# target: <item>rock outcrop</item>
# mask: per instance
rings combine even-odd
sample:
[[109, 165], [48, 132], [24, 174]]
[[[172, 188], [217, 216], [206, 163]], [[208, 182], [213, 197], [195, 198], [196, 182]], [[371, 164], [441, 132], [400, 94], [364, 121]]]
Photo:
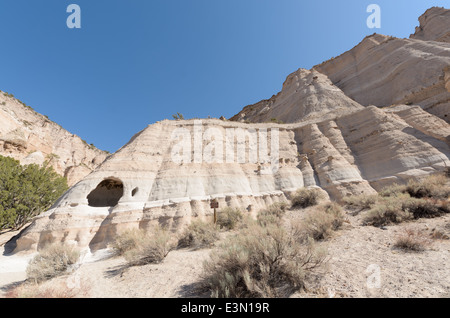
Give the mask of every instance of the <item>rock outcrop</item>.
[[376, 34], [367, 37], [353, 49], [335, 58], [314, 67], [314, 69], [328, 76], [333, 83], [352, 99], [364, 106], [373, 105], [383, 107], [399, 104], [418, 105], [428, 112], [450, 122], [450, 92], [448, 88], [448, 67], [450, 63], [450, 43], [427, 41], [412, 39], [400, 39], [383, 35]]
[[16, 242], [16, 251], [33, 250], [51, 242], [68, 242], [94, 250], [105, 248], [119, 233], [131, 228], [146, 229], [158, 222], [177, 230], [196, 217], [207, 218], [212, 216], [211, 201], [216, 199], [221, 207], [240, 207], [253, 214], [273, 203], [290, 199], [293, 191], [303, 187], [320, 187], [333, 199], [338, 200], [345, 196], [364, 193], [370, 194], [386, 185], [405, 182], [410, 179], [439, 171], [450, 165], [450, 150], [441, 128], [448, 130], [448, 124], [417, 108], [383, 110], [373, 106], [359, 109], [335, 119], [318, 120], [314, 123], [276, 124], [248, 124], [215, 120], [164, 121], [151, 125], [137, 135], [125, 146], [109, 158], [93, 172], [73, 187], [47, 212], [38, 217]]
[[432, 41], [445, 42], [450, 43], [450, 10], [445, 9], [441, 7], [434, 7], [429, 9], [419, 18], [420, 26], [416, 27], [415, 33], [410, 36], [411, 39], [415, 39], [427, 41]]
[[19, 161], [23, 164], [43, 164], [46, 160], [61, 175], [66, 177], [70, 186], [79, 181], [87, 175], [99, 165], [107, 157], [107, 153], [98, 149], [93, 146], [88, 144], [77, 136], [70, 133], [57, 124], [32, 109], [5, 92], [0, 92], [0, 155], [11, 157]]
[[245, 107], [240, 113], [230, 119], [234, 121], [255, 122], [269, 122], [288, 123], [312, 121], [326, 118], [333, 118], [363, 108], [362, 106], [347, 96], [324, 75], [316, 71], [312, 71], [300, 69], [289, 75], [283, 85], [282, 91], [268, 100], [264, 100], [256, 104]]
[[[433, 21], [448, 14], [434, 9], [426, 12], [434, 18], [421, 18], [425, 39], [399, 39], [376, 34], [366, 38], [352, 50], [309, 70], [300, 69], [287, 77], [280, 93], [267, 100], [246, 107], [229, 121], [215, 119], [164, 121], [151, 125], [133, 137], [129, 142], [63, 195], [50, 210], [36, 218], [15, 242], [15, 251], [33, 251], [51, 242], [64, 242], [95, 250], [107, 247], [117, 234], [132, 228], [147, 229], [156, 222], [177, 230], [195, 218], [211, 218], [210, 202], [217, 199], [220, 207], [240, 207], [252, 215], [275, 202], [290, 200], [293, 192], [302, 187], [316, 187], [334, 201], [349, 195], [372, 194], [385, 186], [436, 173], [450, 166], [449, 84], [450, 43], [430, 41], [430, 37], [442, 38]], [[17, 138], [16, 147], [21, 147], [21, 139]], [[14, 132], [15, 126], [10, 126], [7, 131]]]

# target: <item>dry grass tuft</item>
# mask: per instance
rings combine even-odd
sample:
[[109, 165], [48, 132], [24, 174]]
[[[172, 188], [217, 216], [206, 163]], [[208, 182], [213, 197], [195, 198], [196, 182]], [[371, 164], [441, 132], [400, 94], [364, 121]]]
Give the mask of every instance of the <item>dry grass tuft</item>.
[[361, 194], [361, 195], [345, 197], [343, 200], [346, 205], [350, 207], [352, 207], [359, 208], [363, 210], [372, 208], [372, 207], [378, 203], [379, 198], [378, 194], [372, 195]]
[[405, 251], [420, 252], [426, 250], [427, 247], [431, 245], [431, 241], [423, 231], [419, 230], [415, 230], [410, 228], [405, 228], [403, 233], [397, 236], [396, 240], [394, 244], [394, 247], [401, 249]]
[[424, 179], [419, 181], [415, 180], [410, 180], [406, 186], [405, 190], [411, 197], [418, 198], [430, 198], [446, 200], [450, 195], [450, 187], [447, 186], [448, 178], [442, 174], [432, 175]]
[[146, 233], [142, 230], [133, 229], [135, 230], [128, 230], [117, 236], [115, 240], [112, 244], [112, 247], [116, 256], [123, 256], [127, 252], [137, 247], [140, 242], [145, 238]]
[[450, 204], [448, 201], [444, 201], [432, 199], [421, 199], [411, 198], [402, 204], [403, 209], [411, 213], [415, 219], [424, 218], [431, 218], [438, 217], [450, 212]]
[[286, 203], [276, 203], [267, 208], [267, 209], [263, 210], [258, 213], [257, 220], [258, 224], [262, 226], [266, 226], [270, 224], [276, 224], [281, 225], [281, 220], [285, 213], [288, 206]]
[[243, 214], [241, 210], [229, 207], [220, 210], [217, 215], [217, 224], [220, 228], [228, 230], [232, 230], [236, 228], [238, 226], [239, 222], [243, 220]]
[[[446, 200], [450, 194], [450, 188], [448, 185], [448, 178], [444, 175], [440, 174], [438, 175], [433, 175], [421, 180], [410, 180], [407, 185], [394, 185], [383, 189], [379, 194], [375, 204], [371, 205], [370, 209], [366, 214], [364, 218], [364, 225], [382, 226], [391, 224], [395, 224], [414, 219], [439, 217], [446, 213], [450, 213], [450, 203]], [[357, 197], [349, 200], [359, 201]]]
[[5, 295], [6, 298], [75, 298], [88, 297], [91, 289], [91, 285], [84, 280], [80, 280], [76, 287], [69, 287], [66, 282], [55, 282], [51, 281], [51, 285], [49, 284], [26, 283], [18, 286], [7, 291]]
[[311, 238], [317, 241], [326, 240], [330, 238], [334, 232], [340, 228], [345, 220], [345, 214], [341, 206], [336, 203], [331, 203], [322, 205], [313, 211], [309, 212], [305, 219], [298, 222], [293, 225], [296, 230], [299, 234], [302, 242], [310, 238]]
[[213, 224], [207, 223], [201, 220], [195, 220], [190, 224], [182, 234], [178, 241], [178, 248], [189, 248], [198, 249], [211, 247], [219, 238], [219, 232], [217, 226]]
[[160, 226], [156, 226], [147, 232], [140, 230], [128, 231], [118, 236], [113, 246], [118, 255], [122, 255], [127, 261], [129, 266], [136, 266], [161, 263], [171, 250], [175, 249], [177, 243], [176, 238], [170, 231]]
[[26, 271], [28, 279], [36, 283], [45, 281], [63, 274], [69, 267], [78, 261], [80, 254], [74, 247], [61, 244], [52, 244], [41, 250], [38, 255], [33, 258], [28, 265]]
[[375, 206], [366, 213], [364, 217], [363, 223], [366, 225], [370, 225], [379, 227], [391, 224], [397, 224], [407, 220], [411, 220], [413, 218], [413, 214], [403, 208], [411, 199], [408, 194], [403, 194], [398, 196], [386, 197], [382, 199], [384, 200], [380, 200], [379, 204]]
[[319, 189], [314, 188], [312, 189], [303, 188], [298, 190], [297, 191], [293, 196], [291, 200], [292, 202], [292, 208], [306, 208], [308, 207], [317, 205], [322, 197], [322, 195]]

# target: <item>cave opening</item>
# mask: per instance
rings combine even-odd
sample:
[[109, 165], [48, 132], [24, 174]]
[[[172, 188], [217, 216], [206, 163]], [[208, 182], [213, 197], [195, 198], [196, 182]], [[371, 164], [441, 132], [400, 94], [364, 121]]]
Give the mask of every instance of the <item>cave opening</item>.
[[108, 178], [99, 183], [97, 187], [87, 196], [89, 206], [94, 207], [112, 207], [116, 205], [119, 201], [123, 195], [123, 184], [121, 180], [114, 178]]

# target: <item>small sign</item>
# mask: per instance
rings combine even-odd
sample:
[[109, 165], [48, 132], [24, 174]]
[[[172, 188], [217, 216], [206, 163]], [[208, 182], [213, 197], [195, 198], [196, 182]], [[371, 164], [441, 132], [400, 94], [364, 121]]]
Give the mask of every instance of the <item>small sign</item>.
[[215, 201], [212, 201], [210, 205], [211, 208], [219, 208], [219, 202]]

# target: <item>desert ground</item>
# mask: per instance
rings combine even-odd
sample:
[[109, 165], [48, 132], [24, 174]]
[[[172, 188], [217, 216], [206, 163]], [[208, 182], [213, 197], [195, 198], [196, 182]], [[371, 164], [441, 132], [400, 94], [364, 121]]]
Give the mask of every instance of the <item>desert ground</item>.
[[[448, 262], [450, 255], [450, 215], [429, 219], [422, 219], [384, 227], [363, 226], [360, 215], [347, 210], [346, 221], [343, 227], [328, 240], [322, 242], [327, 248], [329, 256], [325, 265], [309, 284], [308, 290], [295, 293], [290, 297], [297, 298], [333, 297], [358, 298], [362, 297], [407, 298], [450, 297], [450, 279]], [[162, 263], [130, 267], [126, 267], [126, 261], [121, 257], [115, 257], [110, 250], [102, 250], [94, 254], [82, 255], [81, 260], [68, 274], [53, 279], [43, 284], [45, 290], [49, 290], [49, 297], [81, 297], [106, 298], [110, 297], [129, 298], [174, 298], [209, 297], [208, 291], [198, 289], [198, 282], [202, 279], [203, 265], [213, 248], [200, 250], [182, 249], [171, 251]], [[0, 297], [11, 297], [11, 291], [26, 281], [26, 265], [33, 255], [20, 254], [10, 256], [0, 255]], [[429, 237], [429, 243], [423, 252], [405, 251], [394, 247], [395, 239], [405, 231], [413, 229], [420, 231], [425, 237]], [[308, 209], [288, 211], [284, 217], [286, 222], [303, 217]], [[16, 233], [7, 233], [0, 237], [2, 245]], [[228, 232], [221, 236], [234, 234]], [[3, 255], [4, 245], [0, 250]], [[440, 233], [437, 237], [432, 233]]]

